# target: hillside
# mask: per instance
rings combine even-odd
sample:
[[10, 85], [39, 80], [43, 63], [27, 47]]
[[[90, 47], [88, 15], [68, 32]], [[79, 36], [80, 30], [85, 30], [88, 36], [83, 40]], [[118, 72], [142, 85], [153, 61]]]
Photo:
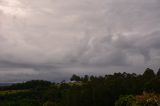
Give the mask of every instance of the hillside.
[[[147, 103], [148, 103], [148, 97], [152, 97], [149, 99], [151, 103], [159, 103], [160, 101], [159, 97], [160, 93], [160, 78], [159, 71], [156, 75], [153, 70], [148, 68], [145, 71], [142, 75], [138, 75], [134, 73], [130, 74], [125, 72], [123, 73], [114, 73], [113, 75], [95, 76], [90, 76], [86, 75], [83, 77], [81, 77], [77, 75], [73, 75], [70, 82], [66, 82], [64, 81], [60, 83], [55, 83], [47, 81], [39, 80], [34, 80], [23, 83], [20, 83], [14, 84], [10, 86], [6, 86], [0, 87], [0, 106], [116, 106], [159, 106], [159, 104], [155, 105], [143, 105]], [[155, 100], [154, 99], [154, 98], [159, 98]]]

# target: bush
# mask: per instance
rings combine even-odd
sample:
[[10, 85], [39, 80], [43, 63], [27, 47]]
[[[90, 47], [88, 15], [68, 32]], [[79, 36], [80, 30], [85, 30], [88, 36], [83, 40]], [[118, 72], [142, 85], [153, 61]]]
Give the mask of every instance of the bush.
[[120, 98], [116, 101], [115, 106], [132, 106], [132, 104], [133, 104], [135, 100], [133, 96], [131, 95], [127, 96], [120, 96]]

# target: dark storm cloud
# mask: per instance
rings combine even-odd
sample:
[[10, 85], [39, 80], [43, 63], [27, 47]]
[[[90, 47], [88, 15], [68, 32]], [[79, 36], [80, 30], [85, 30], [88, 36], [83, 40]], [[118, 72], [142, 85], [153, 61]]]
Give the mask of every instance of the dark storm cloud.
[[39, 70], [44, 69], [45, 70], [56, 69], [57, 67], [52, 66], [54, 65], [42, 64], [35, 64], [23, 63], [17, 62], [17, 64], [15, 60], [15, 62], [7, 61], [0, 61], [0, 67], [3, 68], [9, 68], [7, 67], [14, 68], [30, 68], [35, 70]]
[[155, 69], [159, 67], [160, 59], [160, 42], [159, 44], [160, 36], [160, 5], [158, 0], [133, 0], [135, 1], [127, 0], [83, 0], [79, 1], [71, 0], [64, 1], [64, 0], [15, 0], [0, 0], [0, 72], [0, 76], [3, 81], [13, 81], [35, 79], [40, 79], [57, 80], [64, 79], [74, 73], [81, 74], [102, 74], [123, 71], [141, 73], [147, 66]]

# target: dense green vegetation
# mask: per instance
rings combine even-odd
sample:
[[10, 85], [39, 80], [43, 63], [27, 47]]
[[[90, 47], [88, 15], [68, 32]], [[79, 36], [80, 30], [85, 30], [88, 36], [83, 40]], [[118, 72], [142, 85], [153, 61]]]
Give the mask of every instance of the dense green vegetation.
[[[70, 82], [66, 82], [64, 81], [60, 83], [52, 83], [48, 81], [38, 80], [34, 80], [23, 83], [15, 84], [10, 86], [4, 87], [0, 87], [0, 106], [116, 106], [153, 106], [151, 105], [145, 104], [149, 97], [151, 97], [151, 104], [152, 102], [154, 106], [159, 106], [159, 104], [154, 105], [156, 104], [153, 103], [159, 103], [160, 99], [159, 100], [160, 88], [160, 69], [156, 75], [153, 70], [148, 68], [147, 68], [143, 74], [142, 75], [138, 75], [134, 73], [131, 74], [127, 73], [114, 73], [113, 75], [95, 76], [90, 76], [86, 75], [83, 77], [77, 75], [73, 75]], [[154, 101], [155, 99], [156, 97], [156, 101]]]
[[160, 94], [150, 93], [143, 92], [143, 94], [142, 95], [138, 95], [134, 96], [132, 95], [122, 96], [116, 101], [115, 106], [160, 106]]

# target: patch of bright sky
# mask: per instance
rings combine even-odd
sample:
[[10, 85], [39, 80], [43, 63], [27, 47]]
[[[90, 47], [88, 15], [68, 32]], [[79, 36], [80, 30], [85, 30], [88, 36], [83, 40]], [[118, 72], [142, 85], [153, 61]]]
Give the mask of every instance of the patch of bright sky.
[[23, 8], [21, 2], [18, 0], [0, 0], [0, 11], [1, 11], [5, 14], [7, 15], [19, 17], [23, 17], [27, 16], [27, 12], [25, 8]]

